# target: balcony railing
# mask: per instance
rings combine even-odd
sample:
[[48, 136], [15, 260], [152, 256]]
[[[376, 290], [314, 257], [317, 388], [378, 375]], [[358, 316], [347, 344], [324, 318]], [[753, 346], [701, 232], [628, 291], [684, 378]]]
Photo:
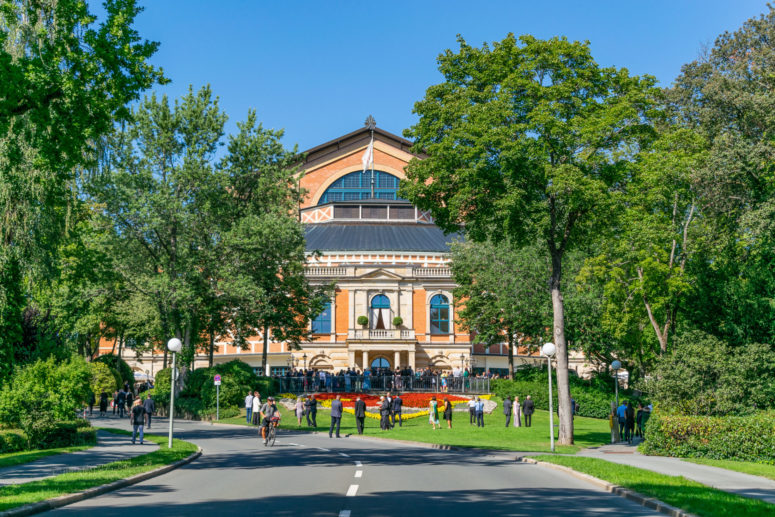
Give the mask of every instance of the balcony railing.
[[314, 267], [307, 267], [306, 272], [307, 276], [318, 277], [342, 277], [346, 276], [347, 272], [347, 267]]
[[415, 332], [413, 329], [350, 329], [348, 332], [348, 339], [379, 340], [412, 340], [416, 339]]
[[427, 268], [414, 268], [414, 277], [441, 277], [445, 278], [447, 277], [451, 277], [451, 269], [448, 267], [429, 267]]
[[384, 376], [376, 375], [365, 376], [345, 375], [331, 375], [330, 371], [324, 378], [320, 378], [317, 371], [314, 375], [306, 376], [275, 376], [275, 387], [278, 392], [287, 393], [341, 392], [352, 393], [379, 393], [391, 391], [396, 392], [442, 392], [467, 394], [490, 393], [490, 378], [456, 377], [449, 376], [445, 378], [439, 375]]

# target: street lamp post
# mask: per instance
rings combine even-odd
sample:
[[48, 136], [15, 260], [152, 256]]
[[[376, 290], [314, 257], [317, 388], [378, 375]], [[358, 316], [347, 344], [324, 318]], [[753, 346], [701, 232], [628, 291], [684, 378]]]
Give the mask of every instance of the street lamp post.
[[305, 372], [307, 369], [307, 356], [305, 352], [302, 357], [303, 357], [304, 365]]
[[551, 451], [555, 453], [554, 435], [553, 412], [552, 376], [551, 363], [551, 358], [555, 355], [556, 349], [555, 345], [550, 342], [543, 344], [541, 350], [543, 355], [547, 357], [548, 375], [549, 403], [550, 431], [550, 441]]
[[168, 448], [172, 448], [173, 432], [174, 408], [175, 386], [177, 376], [176, 361], [176, 353], [180, 352], [182, 348], [182, 342], [177, 338], [171, 338], [167, 344], [168, 350], [172, 352], [173, 358], [173, 365], [171, 375], [170, 411], [169, 416], [169, 427]]
[[618, 409], [619, 404], [618, 389], [618, 371], [621, 367], [621, 363], [619, 360], [615, 360], [611, 363], [611, 367], [614, 371], [615, 387], [616, 405]]

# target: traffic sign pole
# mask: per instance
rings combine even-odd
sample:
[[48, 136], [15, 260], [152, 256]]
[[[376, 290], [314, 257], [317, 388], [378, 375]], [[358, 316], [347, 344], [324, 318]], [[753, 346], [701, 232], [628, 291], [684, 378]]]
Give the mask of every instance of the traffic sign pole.
[[217, 403], [216, 412], [216, 421], [220, 420], [219, 415], [219, 396], [221, 381], [221, 376], [217, 374], [214, 377], [214, 383], [216, 387], [216, 405]]

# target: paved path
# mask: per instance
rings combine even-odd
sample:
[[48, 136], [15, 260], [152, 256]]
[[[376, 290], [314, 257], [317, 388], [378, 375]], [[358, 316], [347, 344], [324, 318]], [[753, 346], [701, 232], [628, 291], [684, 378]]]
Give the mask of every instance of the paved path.
[[[55, 510], [58, 515], [107, 517], [111, 516], [246, 515], [265, 513], [275, 516], [413, 516], [446, 515], [455, 516], [598, 515], [658, 515], [652, 511], [567, 474], [539, 466], [514, 462], [515, 454], [507, 455], [478, 450], [456, 451], [428, 449], [410, 445], [345, 438], [339, 439], [281, 429], [275, 448], [266, 448], [259, 443], [255, 428], [180, 421], [175, 424], [176, 436], [200, 445], [205, 453], [196, 461], [162, 476], [114, 492]], [[127, 423], [115, 421], [113, 425], [127, 427]]]
[[775, 505], [775, 480], [710, 466], [696, 464], [676, 458], [642, 455], [636, 450], [636, 445], [616, 444], [582, 451], [578, 455], [599, 458], [612, 462], [641, 468], [672, 476], [681, 476], [718, 489], [744, 496], [761, 499]]
[[65, 473], [89, 468], [151, 452], [159, 448], [155, 443], [147, 441], [142, 445], [131, 445], [131, 436], [119, 435], [103, 431], [97, 431], [98, 442], [96, 446], [86, 450], [50, 456], [28, 463], [6, 468], [0, 469], [0, 486], [4, 485], [25, 483]]

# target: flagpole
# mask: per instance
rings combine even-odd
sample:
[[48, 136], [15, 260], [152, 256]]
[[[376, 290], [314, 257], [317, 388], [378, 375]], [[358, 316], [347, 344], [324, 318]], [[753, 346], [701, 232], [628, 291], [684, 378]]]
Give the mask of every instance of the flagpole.
[[374, 199], [375, 195], [375, 182], [374, 159], [373, 143], [374, 137], [374, 130], [376, 126], [376, 123], [372, 115], [369, 115], [365, 122], [365, 126], [370, 130], [370, 134], [371, 138], [369, 148], [371, 151], [370, 159], [371, 161], [371, 199]]

